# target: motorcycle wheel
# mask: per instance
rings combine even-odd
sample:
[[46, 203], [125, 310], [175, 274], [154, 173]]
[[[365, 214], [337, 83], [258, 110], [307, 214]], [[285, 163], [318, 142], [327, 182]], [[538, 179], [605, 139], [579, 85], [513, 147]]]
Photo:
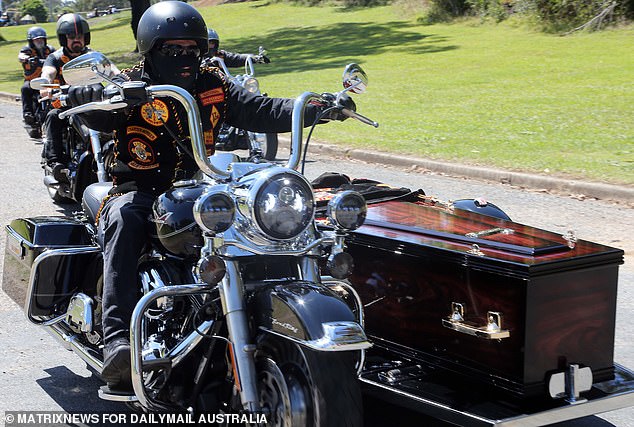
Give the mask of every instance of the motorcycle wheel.
[[275, 160], [277, 154], [278, 148], [278, 134], [273, 134], [250, 133], [249, 138], [256, 138], [262, 151], [262, 155], [264, 159], [269, 160]]
[[288, 427], [297, 426], [318, 427], [335, 426], [362, 426], [362, 406], [361, 393], [354, 369], [352, 355], [347, 353], [313, 351], [277, 337], [266, 337], [261, 343], [256, 354], [256, 366], [260, 404], [267, 417], [267, 425]]

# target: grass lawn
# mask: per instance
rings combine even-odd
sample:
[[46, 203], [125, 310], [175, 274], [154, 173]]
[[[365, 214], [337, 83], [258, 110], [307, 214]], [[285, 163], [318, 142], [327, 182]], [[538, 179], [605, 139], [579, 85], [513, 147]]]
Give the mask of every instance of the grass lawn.
[[[348, 10], [332, 7], [305, 7], [257, 1], [200, 8], [206, 20], [221, 35], [221, 47], [237, 52], [253, 52], [262, 44], [268, 51], [273, 63], [255, 68], [263, 90], [274, 96], [294, 97], [306, 90], [318, 92], [338, 90], [343, 67], [350, 62], [361, 63], [371, 79], [368, 93], [355, 97], [358, 111], [378, 121], [381, 127], [376, 129], [351, 121], [321, 126], [315, 134], [318, 139], [348, 146], [560, 176], [633, 185], [634, 181], [634, 65], [634, 29], [632, 25], [598, 33], [581, 33], [565, 37], [540, 33], [509, 22], [501, 24], [481, 24], [476, 20], [424, 26], [404, 17], [392, 6]], [[136, 60], [128, 13], [123, 13], [91, 20], [93, 48], [104, 52], [120, 66], [130, 64]], [[22, 80], [16, 53], [23, 44], [27, 27], [11, 27], [0, 30], [7, 42], [0, 42], [0, 90], [17, 93]], [[48, 35], [54, 35], [54, 24], [45, 24]]]

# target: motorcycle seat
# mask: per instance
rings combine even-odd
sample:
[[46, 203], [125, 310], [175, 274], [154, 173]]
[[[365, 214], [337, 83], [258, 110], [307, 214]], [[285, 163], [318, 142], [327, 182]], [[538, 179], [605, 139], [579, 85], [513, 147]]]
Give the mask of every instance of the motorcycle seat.
[[84, 191], [82, 199], [82, 206], [85, 213], [92, 222], [94, 222], [103, 200], [105, 198], [112, 187], [112, 182], [98, 182], [90, 185]]

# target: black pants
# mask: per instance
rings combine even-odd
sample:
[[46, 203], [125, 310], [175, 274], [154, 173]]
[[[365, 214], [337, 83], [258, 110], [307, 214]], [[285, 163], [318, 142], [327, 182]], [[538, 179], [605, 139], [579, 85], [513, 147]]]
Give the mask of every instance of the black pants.
[[30, 81], [25, 81], [21, 89], [21, 97], [23, 117], [27, 114], [35, 115], [35, 111], [34, 106], [37, 101], [37, 97], [40, 93], [30, 88]]
[[99, 223], [100, 231], [103, 235], [104, 249], [104, 267], [103, 300], [102, 298], [104, 339], [107, 344], [118, 338], [129, 338], [129, 332], [131, 315], [139, 297], [137, 263], [145, 248], [149, 239], [150, 223], [148, 219], [155, 196], [145, 193], [134, 191], [109, 199], [103, 209]]
[[67, 121], [59, 118], [60, 109], [51, 109], [47, 114], [44, 125], [46, 133], [46, 144], [44, 148], [44, 155], [48, 163], [54, 162], [67, 163], [68, 159], [66, 154], [64, 153], [63, 138], [63, 131]]

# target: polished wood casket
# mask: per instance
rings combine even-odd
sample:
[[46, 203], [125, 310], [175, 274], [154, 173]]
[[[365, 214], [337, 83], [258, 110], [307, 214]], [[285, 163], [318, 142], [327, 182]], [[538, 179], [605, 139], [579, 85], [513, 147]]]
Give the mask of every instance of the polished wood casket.
[[354, 257], [355, 267], [350, 280], [365, 305], [365, 328], [376, 347], [411, 360], [431, 365], [450, 375], [455, 374], [522, 397], [546, 394], [550, 376], [573, 364], [591, 368], [594, 382], [612, 379], [614, 367], [613, 356], [618, 267], [623, 261], [624, 251], [504, 220], [422, 200], [416, 201], [389, 201], [369, 205], [366, 223], [347, 238], [347, 251]]

